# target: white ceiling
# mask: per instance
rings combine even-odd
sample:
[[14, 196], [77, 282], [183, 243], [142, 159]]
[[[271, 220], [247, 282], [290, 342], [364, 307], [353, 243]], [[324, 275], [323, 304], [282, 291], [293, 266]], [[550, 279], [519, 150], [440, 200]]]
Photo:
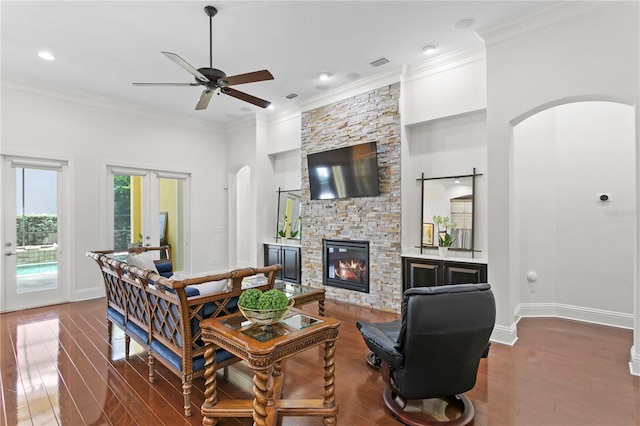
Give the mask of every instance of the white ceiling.
[[[431, 43], [439, 47], [435, 55], [482, 45], [476, 29], [550, 3], [538, 1], [174, 1], [0, 1], [1, 37], [1, 72], [11, 76], [115, 99], [145, 107], [225, 124], [256, 112], [271, 114], [294, 108], [299, 102], [354, 81], [346, 76], [354, 73], [363, 78], [403, 65], [410, 65], [426, 60], [421, 48]], [[264, 69], [269, 69], [276, 79], [233, 87], [272, 102], [276, 109], [268, 111], [225, 95], [214, 96], [206, 111], [193, 110], [203, 87], [134, 87], [131, 82], [194, 82], [192, 76], [162, 55], [161, 51], [175, 52], [196, 68], [209, 67], [209, 17], [203, 12], [206, 5], [214, 5], [219, 11], [213, 19], [213, 67], [232, 75]], [[453, 25], [462, 18], [475, 18], [475, 24], [466, 30], [454, 30]], [[39, 50], [49, 50], [56, 56], [56, 61], [45, 61], [36, 56]], [[369, 63], [382, 57], [389, 59], [389, 63], [375, 69]], [[327, 82], [318, 81], [318, 74], [325, 71], [333, 75]], [[300, 95], [294, 100], [283, 99], [290, 92]]]

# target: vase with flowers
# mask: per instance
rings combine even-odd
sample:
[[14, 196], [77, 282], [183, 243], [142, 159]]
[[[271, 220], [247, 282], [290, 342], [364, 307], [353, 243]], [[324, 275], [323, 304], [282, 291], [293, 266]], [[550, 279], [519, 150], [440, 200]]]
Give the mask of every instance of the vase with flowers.
[[435, 215], [433, 217], [434, 223], [436, 223], [438, 230], [439, 253], [441, 257], [446, 257], [448, 253], [449, 248], [455, 240], [452, 238], [451, 233], [456, 227], [456, 224], [451, 222], [448, 216], [443, 216]]

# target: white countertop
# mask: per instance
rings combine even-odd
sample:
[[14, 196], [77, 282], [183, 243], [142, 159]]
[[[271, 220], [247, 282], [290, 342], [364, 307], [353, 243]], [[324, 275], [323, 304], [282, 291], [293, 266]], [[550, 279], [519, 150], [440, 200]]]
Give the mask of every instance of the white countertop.
[[273, 239], [263, 241], [263, 244], [274, 245], [285, 246], [289, 246], [296, 247], [300, 248], [301, 246], [300, 242], [289, 242], [285, 241], [285, 243], [279, 240], [283, 240], [279, 238], [277, 239], [280, 241], [275, 241], [275, 238], [271, 238]]
[[[409, 257], [436, 260], [443, 260], [455, 262], [461, 262], [483, 264], [488, 264], [487, 259], [478, 257], [484, 253], [475, 253], [476, 258], [471, 258], [471, 252], [465, 252], [449, 251], [449, 255], [445, 257], [439, 256], [437, 249], [423, 249], [423, 253], [421, 255], [419, 248], [412, 248], [410, 249], [404, 249], [402, 253], [402, 257]], [[462, 257], [463, 254], [469, 257]]]

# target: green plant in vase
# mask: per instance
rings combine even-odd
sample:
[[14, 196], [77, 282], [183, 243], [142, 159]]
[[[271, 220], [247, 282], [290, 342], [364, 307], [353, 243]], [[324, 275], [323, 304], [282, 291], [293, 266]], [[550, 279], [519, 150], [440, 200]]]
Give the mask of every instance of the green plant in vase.
[[300, 234], [300, 230], [301, 216], [297, 216], [296, 220], [291, 228], [290, 234], [290, 238], [298, 238], [299, 234]]
[[439, 247], [445, 249], [440, 251], [442, 256], [446, 256], [448, 249], [452, 244], [455, 240], [452, 238], [451, 233], [456, 227], [456, 224], [451, 222], [448, 216], [443, 216], [435, 215], [433, 217], [434, 223], [436, 223], [438, 230], [438, 237]]

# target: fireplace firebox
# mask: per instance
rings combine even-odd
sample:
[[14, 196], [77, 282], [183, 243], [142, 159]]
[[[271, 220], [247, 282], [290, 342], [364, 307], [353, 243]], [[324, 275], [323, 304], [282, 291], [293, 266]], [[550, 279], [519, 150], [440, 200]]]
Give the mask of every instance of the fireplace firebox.
[[338, 240], [331, 240], [323, 239], [323, 285], [369, 293], [369, 241]]

